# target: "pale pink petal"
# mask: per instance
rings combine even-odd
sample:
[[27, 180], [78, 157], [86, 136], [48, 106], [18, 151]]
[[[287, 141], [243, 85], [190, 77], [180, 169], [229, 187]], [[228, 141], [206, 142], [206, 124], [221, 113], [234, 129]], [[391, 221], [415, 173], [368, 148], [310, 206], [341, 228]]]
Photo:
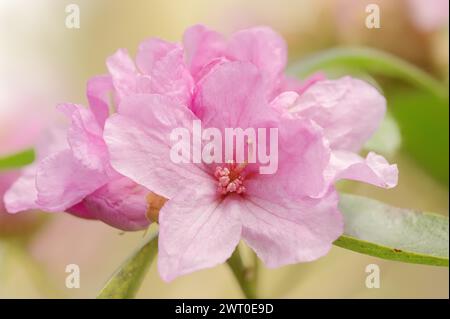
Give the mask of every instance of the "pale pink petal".
[[183, 50], [178, 47], [169, 52], [163, 57], [155, 63], [151, 71], [150, 87], [151, 91], [140, 91], [144, 93], [153, 93], [162, 94], [171, 97], [176, 101], [186, 106], [190, 105], [194, 84], [193, 80], [184, 62]]
[[239, 199], [229, 196], [222, 200], [217, 195], [214, 184], [205, 184], [185, 189], [163, 206], [159, 216], [160, 227], [158, 261], [158, 269], [163, 280], [170, 281], [181, 275], [193, 272], [197, 270], [212, 267], [224, 262], [231, 256], [241, 237], [241, 223], [239, 217], [242, 203]]
[[287, 59], [287, 49], [286, 44], [282, 37], [270, 28], [266, 27], [257, 27], [240, 31], [239, 31], [231, 37], [227, 51], [227, 57], [234, 60], [251, 62], [258, 67], [270, 84], [274, 84], [282, 73], [286, 65]]
[[137, 71], [133, 61], [125, 49], [119, 49], [116, 53], [108, 58], [106, 63], [114, 85], [116, 92], [117, 103], [120, 103], [120, 100], [125, 96], [135, 93], [137, 90]]
[[295, 263], [313, 261], [327, 254], [333, 243], [343, 232], [343, 220], [338, 208], [338, 197], [336, 191], [332, 190], [321, 199], [301, 198], [297, 200], [275, 196], [267, 196], [261, 197], [256, 194], [250, 194], [246, 197], [245, 206], [242, 210], [241, 218], [243, 223], [242, 236], [249, 246], [253, 248], [269, 269]]
[[[305, 196], [320, 197], [327, 192], [329, 185], [324, 174], [324, 170], [328, 166], [330, 155], [330, 150], [327, 143], [323, 135], [323, 131], [319, 126], [307, 119], [296, 119], [282, 118], [278, 124], [278, 156], [272, 155], [273, 159], [276, 164], [277, 170], [271, 174], [257, 174], [249, 177], [245, 184], [250, 193], [264, 185], [264, 189], [270, 194], [283, 194], [283, 196], [289, 196], [294, 199]], [[261, 167], [273, 167], [275, 164], [265, 163], [261, 163], [259, 167], [261, 172]], [[274, 149], [267, 153], [275, 154]]]
[[37, 204], [44, 209], [50, 211], [63, 211], [79, 202], [86, 196], [96, 190], [107, 182], [107, 178], [104, 172], [87, 168], [78, 160], [73, 155], [72, 150], [65, 150], [49, 156], [41, 161], [38, 166], [36, 176], [36, 186], [38, 191]]
[[330, 143], [330, 147], [334, 149], [354, 151], [358, 151], [376, 130], [384, 116], [386, 107], [386, 100], [374, 87], [360, 80], [348, 77], [346, 77], [336, 80], [332, 80], [320, 81], [309, 87], [297, 100], [293, 105], [287, 106], [287, 111], [297, 116], [311, 119], [324, 128], [325, 134]]
[[150, 192], [145, 188], [124, 177], [120, 177], [110, 181], [105, 185], [86, 197], [82, 202], [85, 210], [90, 213], [89, 216], [102, 221], [107, 224], [119, 229], [126, 231], [132, 231], [144, 229], [148, 227], [150, 223], [146, 216], [147, 209], [148, 205], [147, 200], [147, 196]]
[[293, 91], [299, 93], [297, 94], [301, 94], [304, 92], [310, 87], [316, 83], [320, 81], [326, 80], [325, 73], [319, 72], [314, 74], [302, 81], [301, 81], [296, 78], [288, 76], [284, 76], [280, 78], [278, 86], [274, 92], [274, 97], [286, 91]]
[[112, 79], [110, 75], [102, 75], [100, 76], [96, 76], [90, 79], [87, 84], [87, 100], [88, 98], [90, 108], [101, 128], [103, 128], [105, 121], [109, 114], [109, 110], [110, 98], [109, 93], [111, 93], [113, 89]]
[[10, 213], [17, 213], [17, 212], [39, 208], [36, 202], [37, 200], [37, 193], [35, 181], [36, 175], [36, 164], [33, 164], [22, 170], [21, 175], [11, 186], [5, 193], [3, 199], [6, 210]]
[[201, 119], [204, 126], [218, 128], [223, 132], [225, 128], [234, 128], [265, 127], [270, 126], [277, 116], [275, 111], [269, 107], [266, 101], [263, 79], [258, 69], [250, 63], [246, 62], [226, 62], [217, 66], [198, 84], [196, 97], [194, 101], [193, 108], [194, 113]]
[[102, 137], [102, 128], [96, 119], [92, 111], [79, 105], [69, 104], [62, 104], [57, 107], [66, 114], [71, 120], [71, 124], [68, 130], [67, 136], [68, 142], [73, 153], [73, 156], [77, 158], [82, 164], [88, 168], [100, 171], [105, 169], [108, 164], [108, 158], [107, 149]]
[[180, 47], [173, 43], [162, 40], [158, 38], [150, 38], [140, 43], [136, 57], [136, 64], [141, 72], [145, 74], [152, 74], [154, 68], [157, 63], [163, 59], [173, 50]]
[[137, 52], [136, 62], [139, 68], [145, 75], [139, 77], [137, 90], [141, 93], [155, 93], [170, 96], [179, 102], [185, 105], [189, 105], [191, 99], [193, 88], [193, 80], [185, 63], [183, 50], [180, 45], [164, 41], [156, 38], [152, 38], [141, 43]]
[[195, 25], [186, 30], [183, 37], [183, 45], [185, 52], [186, 60], [192, 74], [197, 81], [200, 77], [200, 75], [205, 74], [203, 70], [206, 66], [210, 65], [212, 61], [221, 57], [225, 54], [226, 40], [222, 35], [202, 25]]
[[365, 159], [354, 153], [343, 151], [334, 151], [331, 157], [329, 166], [326, 171], [326, 173], [331, 183], [333, 183], [340, 179], [347, 179], [359, 181], [372, 184], [384, 188], [392, 188], [396, 186], [398, 181], [398, 172], [397, 165], [390, 165], [385, 158], [372, 152], [369, 153]]
[[299, 95], [297, 92], [293, 91], [285, 91], [278, 95], [271, 101], [270, 106], [277, 110], [281, 115], [282, 113], [283, 117], [290, 118], [292, 119], [297, 117], [293, 113], [289, 112], [289, 108], [293, 107], [297, 102]]
[[[170, 151], [175, 142], [170, 140], [171, 131], [176, 128], [187, 128], [192, 137], [192, 124], [195, 117], [188, 108], [176, 104], [169, 98], [158, 95], [137, 95], [126, 98], [121, 105], [121, 113], [114, 115], [107, 120], [105, 127], [104, 138], [108, 146], [112, 165], [118, 172], [130, 178], [137, 183], [160, 195], [170, 199], [178, 193], [180, 189], [201, 183], [211, 178], [205, 170], [202, 164], [194, 164], [191, 159], [186, 159], [188, 163], [176, 163], [171, 160]], [[190, 147], [190, 141], [182, 140], [186, 143], [185, 147]], [[191, 148], [189, 155], [193, 152]]]

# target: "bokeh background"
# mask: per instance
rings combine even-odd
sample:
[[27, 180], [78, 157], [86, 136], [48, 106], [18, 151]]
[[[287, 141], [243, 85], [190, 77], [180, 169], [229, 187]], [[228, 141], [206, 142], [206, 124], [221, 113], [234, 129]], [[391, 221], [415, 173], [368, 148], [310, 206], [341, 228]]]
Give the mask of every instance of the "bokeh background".
[[[85, 84], [88, 77], [106, 72], [105, 58], [122, 46], [135, 54], [139, 41], [154, 36], [178, 42], [185, 28], [193, 24], [202, 23], [227, 34], [240, 28], [262, 24], [270, 26], [282, 34], [288, 42], [290, 62], [294, 62], [314, 53], [333, 47], [355, 45], [368, 46], [392, 53], [414, 64], [448, 86], [448, 9], [440, 9], [445, 0], [272, 0], [196, 0], [192, 1], [158, 0], [71, 0], [0, 0], [0, 157], [33, 145], [42, 129], [50, 123], [64, 121], [54, 108], [57, 103], [67, 101], [85, 104]], [[87, 221], [65, 214], [24, 213], [12, 216], [6, 214], [0, 200], [0, 298], [93, 298], [114, 271], [142, 240], [144, 233], [122, 233], [99, 222]], [[356, 183], [346, 183], [340, 187], [347, 191], [372, 197], [396, 206], [436, 212], [448, 216], [448, 103], [436, 108], [434, 99], [416, 89], [384, 79], [376, 79], [386, 91], [390, 115], [377, 136], [370, 145], [399, 166], [400, 180], [397, 188], [387, 191]], [[398, 263], [359, 254], [334, 247], [329, 255], [315, 262], [290, 266], [274, 270], [261, 269], [260, 297], [294, 298], [449, 298], [449, 270], [445, 268]], [[167, 284], [161, 281], [153, 264], [138, 296], [142, 298], [242, 298], [239, 288], [226, 265], [188, 275]], [[381, 9], [381, 29], [366, 29], [364, 22], [366, 17], [365, 6], [369, 3], [378, 3]], [[381, 289], [365, 288], [365, 266], [371, 263], [379, 264], [381, 271]], [[79, 264], [81, 271], [81, 288], [68, 290], [65, 285], [67, 264]], [[66, 7], [71, 2], [80, 7], [81, 24], [79, 29], [67, 29], [65, 25]], [[17, 176], [17, 172], [0, 172], [0, 195]]]

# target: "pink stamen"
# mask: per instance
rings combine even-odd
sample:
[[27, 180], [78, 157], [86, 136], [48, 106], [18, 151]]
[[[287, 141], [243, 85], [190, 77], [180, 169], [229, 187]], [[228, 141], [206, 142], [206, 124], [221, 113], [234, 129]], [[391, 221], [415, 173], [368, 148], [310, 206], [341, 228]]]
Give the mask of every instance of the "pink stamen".
[[223, 195], [225, 195], [228, 193], [235, 193], [240, 194], [244, 193], [246, 189], [243, 185], [244, 178], [241, 174], [244, 169], [247, 165], [247, 163], [236, 164], [233, 162], [229, 162], [225, 167], [217, 166], [214, 175], [218, 181], [218, 192]]

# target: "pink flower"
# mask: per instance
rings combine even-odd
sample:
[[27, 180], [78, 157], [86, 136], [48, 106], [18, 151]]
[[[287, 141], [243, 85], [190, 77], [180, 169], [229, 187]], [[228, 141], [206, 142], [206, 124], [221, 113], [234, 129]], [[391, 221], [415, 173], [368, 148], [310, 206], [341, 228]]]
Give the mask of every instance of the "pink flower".
[[[332, 243], [343, 231], [342, 217], [338, 209], [338, 196], [333, 185], [337, 179], [350, 178], [389, 188], [395, 186], [397, 179], [397, 169], [380, 156], [371, 153], [364, 159], [353, 153], [374, 131], [385, 110], [385, 100], [375, 89], [360, 81], [347, 78], [335, 81], [315, 81], [301, 92], [286, 91], [272, 101], [270, 92], [277, 91], [277, 78], [285, 61], [279, 50], [282, 40], [264, 41], [266, 33], [242, 33], [235, 38], [244, 41], [239, 45], [232, 45], [240, 59], [228, 59], [212, 65], [216, 52], [223, 52], [222, 40], [214, 33], [207, 33], [201, 37], [199, 31], [187, 47], [188, 52], [194, 52], [188, 60], [194, 78], [202, 73], [201, 79], [196, 81], [195, 93], [187, 108], [181, 100], [158, 94], [132, 94], [122, 96], [118, 114], [112, 116], [106, 121], [104, 136], [110, 154], [111, 164], [117, 171], [150, 190], [170, 200], [160, 210], [159, 271], [163, 279], [169, 281], [181, 275], [219, 264], [229, 258], [239, 241], [243, 239], [270, 268], [288, 264], [315, 260], [328, 252]], [[279, 128], [278, 170], [273, 175], [262, 175], [257, 172], [257, 164], [239, 164], [173, 163], [169, 155], [172, 144], [170, 134], [173, 129], [181, 127], [190, 129], [194, 120], [201, 120], [203, 127], [219, 128], [223, 133], [225, 128]], [[245, 45], [250, 37], [252, 44]], [[119, 72], [116, 78], [123, 78]]]
[[21, 176], [6, 193], [4, 199], [7, 210], [11, 213], [33, 209], [38, 209], [50, 212], [66, 211], [77, 216], [90, 219], [98, 219], [117, 228], [125, 230], [138, 230], [147, 227], [150, 222], [146, 217], [148, 203], [146, 197], [150, 192], [143, 187], [134, 183], [112, 169], [109, 163], [109, 156], [102, 136], [104, 123], [109, 113], [106, 93], [112, 89], [110, 77], [106, 76], [100, 76], [92, 79], [88, 84], [88, 97], [90, 104], [90, 109], [74, 104], [65, 104], [58, 106], [71, 120], [66, 139], [63, 131], [59, 130], [44, 138], [43, 145], [38, 145], [38, 162], [24, 169]]

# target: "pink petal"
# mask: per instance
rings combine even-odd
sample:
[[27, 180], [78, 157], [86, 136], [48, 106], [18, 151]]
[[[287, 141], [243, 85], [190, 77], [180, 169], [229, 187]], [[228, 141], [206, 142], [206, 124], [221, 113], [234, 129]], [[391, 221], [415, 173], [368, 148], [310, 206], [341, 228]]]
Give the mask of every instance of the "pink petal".
[[325, 74], [318, 72], [305, 79], [305, 80], [301, 81], [296, 78], [287, 76], [281, 77], [280, 82], [277, 87], [275, 91], [275, 96], [284, 92], [289, 91], [293, 91], [299, 93], [297, 94], [301, 94], [304, 92], [310, 87], [316, 83], [320, 81], [326, 80]]
[[258, 27], [240, 31], [232, 35], [227, 52], [227, 56], [234, 60], [251, 62], [258, 67], [266, 79], [269, 79], [269, 83], [275, 83], [284, 70], [287, 60], [287, 49], [286, 44], [281, 36], [271, 29], [267, 27]]
[[193, 88], [193, 80], [185, 63], [183, 50], [179, 45], [164, 41], [156, 38], [152, 38], [141, 43], [137, 54], [136, 61], [139, 68], [144, 75], [138, 76], [136, 90], [140, 93], [154, 93], [161, 94], [173, 97], [177, 101], [185, 105], [190, 105]]
[[90, 213], [90, 217], [100, 220], [107, 224], [119, 229], [126, 231], [133, 231], [147, 228], [150, 222], [146, 217], [148, 204], [146, 199], [149, 192], [146, 188], [136, 184], [127, 178], [123, 177], [118, 178], [110, 181], [105, 185], [86, 197], [82, 202], [85, 210]]
[[160, 227], [158, 261], [158, 269], [163, 280], [170, 281], [181, 275], [193, 272], [197, 270], [212, 267], [222, 263], [229, 258], [240, 240], [241, 232], [241, 223], [239, 217], [240, 207], [239, 200], [228, 196], [223, 200], [219, 200], [213, 183], [187, 188], [165, 204], [159, 214]]
[[20, 175], [5, 193], [4, 198], [4, 203], [8, 212], [13, 213], [40, 208], [37, 202], [36, 173], [39, 161], [45, 158], [50, 154], [56, 153], [67, 148], [67, 143], [65, 129], [58, 127], [54, 127], [42, 133], [36, 144], [36, 161], [32, 164], [24, 168], [20, 171]]
[[70, 104], [62, 104], [57, 107], [66, 114], [71, 120], [71, 124], [68, 131], [67, 137], [69, 145], [73, 152], [73, 154], [82, 164], [88, 168], [96, 170], [104, 170], [108, 165], [108, 158], [107, 149], [102, 137], [102, 128], [97, 121], [92, 111], [81, 106]]
[[169, 42], [156, 38], [152, 38], [142, 42], [139, 46], [138, 51], [136, 57], [136, 63], [141, 72], [145, 74], [152, 74], [154, 68], [157, 63], [163, 59], [174, 49], [179, 48], [176, 44]]
[[186, 30], [183, 37], [183, 45], [185, 52], [186, 59], [192, 75], [198, 80], [201, 73], [205, 73], [201, 71], [214, 60], [223, 56], [225, 52], [226, 42], [225, 38], [220, 34], [214, 31], [210, 30], [206, 27], [202, 25], [195, 25]]
[[258, 174], [247, 180], [246, 185], [249, 193], [260, 193], [261, 185], [264, 185], [264, 189], [268, 196], [275, 194], [281, 194], [295, 198], [306, 196], [319, 197], [326, 193], [329, 187], [323, 171], [328, 166], [330, 155], [330, 150], [326, 141], [324, 138], [322, 129], [310, 120], [282, 118], [278, 124], [278, 168], [275, 173], [266, 175]]
[[104, 138], [109, 148], [112, 166], [120, 173], [128, 177], [137, 183], [146, 187], [157, 194], [170, 199], [178, 193], [180, 189], [201, 183], [211, 178], [201, 164], [194, 164], [190, 159], [188, 163], [173, 163], [170, 157], [170, 150], [174, 142], [170, 141], [170, 135], [173, 128], [186, 128], [192, 131], [192, 124], [195, 117], [188, 108], [176, 104], [169, 98], [158, 95], [137, 95], [128, 97], [121, 103], [121, 113], [114, 115], [107, 120], [105, 127]]
[[318, 82], [308, 88], [297, 100], [294, 104], [286, 107], [289, 112], [297, 116], [311, 119], [324, 128], [325, 134], [329, 141], [332, 149], [358, 151], [376, 130], [384, 116], [386, 105], [385, 99], [375, 88], [360, 80], [347, 77], [336, 80], [328, 80]]
[[275, 120], [276, 115], [273, 109], [269, 107], [265, 99], [265, 93], [263, 84], [263, 80], [258, 69], [250, 63], [246, 62], [226, 62], [217, 66], [198, 84], [196, 97], [194, 101], [193, 108], [194, 113], [201, 119], [204, 127], [213, 127], [221, 129], [222, 131], [226, 128], [235, 128], [239, 127], [245, 129], [251, 127], [266, 127]]
[[151, 76], [150, 91], [146, 89], [145, 91], [141, 90], [141, 92], [148, 93], [155, 93], [165, 95], [171, 97], [178, 102], [186, 106], [190, 105], [194, 85], [193, 80], [184, 62], [183, 50], [178, 47], [168, 53], [154, 64], [150, 74]]
[[369, 153], [365, 159], [354, 153], [343, 151], [334, 151], [331, 156], [330, 163], [326, 173], [329, 177], [331, 183], [332, 183], [340, 179], [347, 179], [361, 181], [385, 188], [392, 188], [396, 186], [398, 181], [398, 172], [397, 165], [390, 165], [385, 158], [372, 152]]
[[50, 211], [63, 211], [79, 202], [85, 197], [107, 182], [107, 176], [101, 171], [90, 169], [84, 165], [74, 157], [71, 150], [65, 150], [49, 156], [39, 163], [36, 175], [36, 185], [38, 192], [37, 204], [44, 209]]
[[92, 78], [88, 81], [87, 88], [87, 96], [89, 103], [90, 108], [96, 119], [102, 129], [105, 121], [109, 114], [109, 93], [113, 91], [113, 86], [111, 76], [107, 75], [102, 75], [100, 76], [96, 76]]
[[36, 202], [37, 200], [37, 192], [35, 183], [36, 171], [36, 164], [33, 164], [22, 170], [21, 175], [11, 186], [5, 193], [3, 200], [6, 210], [10, 213], [15, 213], [28, 210], [35, 209], [39, 208]]
[[137, 71], [133, 61], [125, 49], [119, 49], [116, 53], [108, 58], [106, 63], [114, 85], [117, 95], [117, 103], [119, 104], [121, 99], [125, 96], [135, 93], [137, 90]]
[[242, 235], [247, 244], [254, 249], [257, 254], [269, 269], [295, 263], [313, 261], [325, 255], [329, 251], [334, 240], [338, 238], [343, 232], [343, 220], [338, 208], [338, 197], [336, 192], [333, 190], [321, 199], [300, 198], [294, 201], [290, 198], [276, 197], [261, 197], [254, 195], [249, 195], [245, 201], [245, 206], [242, 210], [241, 218], [243, 223]]

